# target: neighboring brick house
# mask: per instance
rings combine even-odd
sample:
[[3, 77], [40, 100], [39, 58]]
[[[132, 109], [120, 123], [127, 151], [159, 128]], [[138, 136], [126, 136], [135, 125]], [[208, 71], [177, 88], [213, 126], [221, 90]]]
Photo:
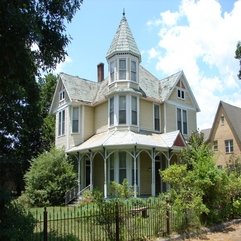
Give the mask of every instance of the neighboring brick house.
[[98, 82], [86, 80], [78, 77], [60, 73], [50, 112], [56, 114], [56, 137], [55, 142], [57, 147], [64, 147], [67, 153], [74, 153], [78, 158], [78, 183], [78, 192], [85, 187], [96, 187], [103, 191], [105, 198], [109, 192], [109, 182], [114, 181], [121, 183], [125, 177], [133, 187], [135, 195], [155, 195], [166, 190], [166, 185], [162, 181], [159, 174], [159, 169], [164, 169], [172, 162], [177, 161], [177, 154], [185, 145], [185, 140], [192, 132], [197, 130], [196, 117], [199, 107], [183, 72], [181, 71], [161, 80], [157, 78], [140, 65], [141, 61], [141, 56], [126, 19], [123, 13], [122, 19], [106, 56], [108, 67], [108, 74], [104, 79], [104, 64], [99, 64], [97, 69], [98, 77]]
[[202, 131], [205, 136], [206, 142], [211, 144], [215, 155], [215, 160], [217, 165], [221, 167], [232, 164], [232, 160], [236, 159], [241, 157], [241, 108], [231, 105], [222, 101], [220, 101], [213, 123], [212, 128], [208, 129]]

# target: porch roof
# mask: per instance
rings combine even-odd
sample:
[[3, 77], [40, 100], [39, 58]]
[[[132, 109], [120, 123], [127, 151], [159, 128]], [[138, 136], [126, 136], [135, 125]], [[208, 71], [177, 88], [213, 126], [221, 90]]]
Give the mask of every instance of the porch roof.
[[67, 150], [67, 153], [76, 152], [85, 152], [89, 150], [96, 150], [104, 147], [109, 148], [126, 148], [135, 146], [149, 149], [151, 148], [164, 149], [168, 150], [169, 149], [180, 149], [180, 147], [184, 147], [185, 143], [184, 139], [179, 131], [175, 131], [167, 133], [160, 134], [156, 133], [147, 133], [149, 132], [137, 133], [132, 131], [126, 130], [112, 130], [114, 131], [109, 131], [97, 134], [91, 137], [80, 145], [74, 147]]

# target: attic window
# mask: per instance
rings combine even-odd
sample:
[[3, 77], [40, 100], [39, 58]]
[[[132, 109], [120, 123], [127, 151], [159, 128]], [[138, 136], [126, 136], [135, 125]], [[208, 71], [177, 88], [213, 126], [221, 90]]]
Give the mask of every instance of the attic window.
[[221, 123], [221, 125], [224, 125], [224, 116], [222, 115], [220, 119]]
[[178, 98], [183, 99], [185, 99], [185, 95], [184, 90], [178, 88], [177, 90], [177, 94]]
[[60, 102], [64, 100], [65, 98], [65, 90], [63, 85], [62, 85], [59, 92], [59, 100]]

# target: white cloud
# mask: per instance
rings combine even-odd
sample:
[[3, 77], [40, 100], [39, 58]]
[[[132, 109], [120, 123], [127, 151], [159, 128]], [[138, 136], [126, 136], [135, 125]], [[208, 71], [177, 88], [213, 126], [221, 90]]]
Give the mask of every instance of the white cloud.
[[222, 100], [232, 104], [237, 103], [241, 106], [240, 93], [236, 94], [241, 88], [241, 83], [237, 76], [239, 68], [238, 61], [234, 58], [234, 54], [238, 40], [241, 40], [241, 29], [238, 24], [241, 23], [241, 0], [234, 2], [233, 9], [229, 12], [222, 12], [222, 7], [218, 0], [183, 0], [180, 5], [178, 12], [167, 11], [160, 14], [160, 19], [152, 20], [159, 29], [159, 41], [158, 46], [149, 50], [149, 58], [155, 58], [159, 60], [156, 65], [156, 69], [167, 75], [172, 74], [178, 70], [183, 69], [201, 109], [201, 113], [198, 114], [198, 126], [200, 129], [210, 127], [213, 121], [219, 101]]
[[60, 72], [64, 72], [64, 69], [67, 64], [72, 63], [72, 59], [68, 56], [66, 56], [65, 59], [65, 61], [58, 64], [57, 65], [55, 71], [54, 69], [54, 74], [59, 74]]

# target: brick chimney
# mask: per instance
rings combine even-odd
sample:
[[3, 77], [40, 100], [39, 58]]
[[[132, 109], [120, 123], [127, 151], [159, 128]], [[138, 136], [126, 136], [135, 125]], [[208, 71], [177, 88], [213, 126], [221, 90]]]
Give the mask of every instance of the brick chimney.
[[100, 82], [104, 80], [104, 63], [99, 63], [97, 66], [97, 72], [98, 82]]

